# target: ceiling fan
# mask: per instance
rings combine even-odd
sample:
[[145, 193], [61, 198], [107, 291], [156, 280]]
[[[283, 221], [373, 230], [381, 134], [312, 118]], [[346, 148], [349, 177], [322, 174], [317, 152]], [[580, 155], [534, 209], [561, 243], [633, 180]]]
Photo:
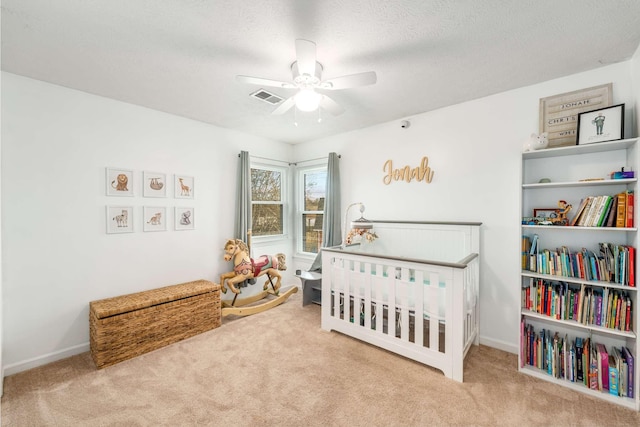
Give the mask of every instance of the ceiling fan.
[[346, 110], [327, 95], [318, 92], [315, 90], [338, 90], [375, 84], [377, 80], [376, 73], [372, 71], [342, 76], [322, 81], [323, 66], [316, 60], [316, 43], [303, 39], [297, 39], [295, 43], [296, 59], [291, 65], [292, 81], [286, 82], [241, 75], [236, 76], [237, 80], [244, 83], [290, 89], [298, 89], [298, 92], [281, 103], [271, 114], [278, 115], [283, 114], [295, 105], [298, 110], [305, 111], [314, 111], [320, 107], [335, 115], [341, 114]]

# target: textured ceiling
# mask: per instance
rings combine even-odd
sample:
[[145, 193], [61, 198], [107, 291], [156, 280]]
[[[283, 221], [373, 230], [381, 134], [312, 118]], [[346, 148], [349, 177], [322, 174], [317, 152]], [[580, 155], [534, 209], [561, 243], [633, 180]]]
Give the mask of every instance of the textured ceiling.
[[[630, 59], [640, 44], [640, 0], [540, 0], [536, 1], [500, 0], [417, 0], [413, 1], [363, 0], [2, 0], [2, 70], [20, 75], [280, 141], [298, 143], [409, 116], [488, 95]], [[323, 115], [323, 122], [317, 123], [317, 113], [298, 113], [295, 127], [293, 110], [279, 117], [270, 114], [276, 107], [248, 95], [261, 87], [236, 82], [237, 74], [290, 81], [297, 37], [311, 40], [317, 43], [317, 59], [324, 66], [323, 79], [374, 70], [378, 80], [375, 85], [330, 92], [332, 98], [347, 110], [340, 116]], [[285, 98], [295, 93], [291, 89], [264, 88]]]

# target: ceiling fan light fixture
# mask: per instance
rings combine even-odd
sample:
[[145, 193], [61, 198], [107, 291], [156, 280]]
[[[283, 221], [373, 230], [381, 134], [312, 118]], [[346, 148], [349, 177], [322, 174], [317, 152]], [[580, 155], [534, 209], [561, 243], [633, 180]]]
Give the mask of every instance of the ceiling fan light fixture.
[[323, 96], [312, 89], [301, 89], [295, 96], [295, 104], [297, 108], [301, 111], [308, 112], [315, 111], [319, 106], [320, 102]]

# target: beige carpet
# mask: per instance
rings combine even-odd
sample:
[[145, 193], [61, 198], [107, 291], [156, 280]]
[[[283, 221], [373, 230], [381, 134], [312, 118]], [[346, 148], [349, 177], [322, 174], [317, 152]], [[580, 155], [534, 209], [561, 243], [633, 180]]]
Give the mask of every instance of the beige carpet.
[[96, 370], [88, 352], [6, 378], [2, 403], [2, 426], [316, 426], [533, 426], [639, 426], [640, 414], [519, 373], [516, 356], [483, 346], [473, 348], [467, 357], [464, 371], [465, 383], [458, 383], [444, 377], [441, 372], [333, 332], [320, 330], [320, 308], [316, 306], [301, 307], [301, 296], [298, 292], [285, 303], [269, 311], [244, 318], [224, 318], [222, 327], [173, 345], [102, 370]]

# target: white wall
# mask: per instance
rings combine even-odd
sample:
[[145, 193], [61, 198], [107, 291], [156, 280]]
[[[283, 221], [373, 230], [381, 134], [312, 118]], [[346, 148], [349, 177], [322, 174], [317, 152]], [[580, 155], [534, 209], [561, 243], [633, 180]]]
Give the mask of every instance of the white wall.
[[[229, 270], [230, 265], [222, 260], [222, 245], [227, 238], [233, 237], [238, 153], [245, 149], [252, 155], [291, 160], [291, 145], [264, 139], [3, 72], [2, 77], [2, 165], [3, 315], [3, 361], [6, 375], [37, 365], [88, 350], [88, 309], [89, 301], [202, 278], [218, 282], [218, 275]], [[195, 200], [142, 198], [141, 175], [143, 170], [195, 176]], [[134, 205], [137, 215], [134, 234], [105, 234], [105, 205]], [[134, 185], [135, 197], [106, 197], [105, 192], [105, 167], [133, 169], [136, 180]], [[168, 207], [170, 224], [167, 232], [142, 232], [141, 210], [143, 205]], [[173, 206], [195, 206], [195, 231], [173, 231]], [[290, 256], [291, 245], [288, 240], [281, 249]]]
[[[401, 129], [399, 120], [294, 147], [10, 74], [2, 73], [2, 124], [3, 358], [5, 375], [88, 350], [88, 301], [200, 278], [215, 280], [229, 266], [221, 261], [221, 245], [233, 232], [235, 178], [238, 152], [247, 149], [252, 155], [294, 161], [326, 156], [331, 150], [341, 154], [343, 206], [358, 200], [366, 204], [365, 216], [372, 219], [482, 221], [482, 257], [481, 340], [485, 344], [515, 352], [518, 340], [520, 151], [526, 137], [537, 130], [539, 98], [613, 81], [614, 103], [627, 103], [627, 123], [635, 123], [637, 98], [640, 79], [637, 54], [635, 60], [414, 116], [410, 129]], [[105, 205], [132, 204], [140, 211], [143, 205], [158, 205], [158, 199], [143, 199], [139, 179], [135, 198], [106, 197], [104, 178], [106, 166], [133, 169], [139, 178], [143, 170], [188, 174], [196, 177], [196, 231], [142, 233], [140, 217], [135, 234], [105, 235]], [[435, 173], [432, 184], [395, 182], [384, 186], [382, 166], [390, 158], [396, 166], [417, 166], [424, 155]], [[307, 267], [298, 260], [285, 275], [285, 283], [291, 283], [294, 269]], [[190, 205], [183, 200], [161, 199], [167, 207]], [[290, 255], [291, 242], [276, 245]], [[638, 134], [629, 125], [626, 136]]]
[[[320, 156], [332, 151], [341, 154], [342, 207], [359, 200], [366, 205], [365, 217], [380, 220], [414, 220], [481, 221], [481, 343], [517, 353], [519, 319], [518, 302], [520, 295], [519, 263], [520, 233], [520, 155], [524, 142], [532, 132], [538, 132], [538, 110], [540, 98], [597, 85], [612, 82], [614, 103], [627, 103], [627, 121], [636, 114], [633, 110], [636, 98], [631, 91], [630, 62], [625, 62], [596, 70], [514, 90], [412, 117], [410, 128], [402, 129], [399, 120], [309, 143], [294, 146], [294, 158]], [[383, 166], [386, 160], [392, 159], [395, 167], [418, 166], [423, 156], [427, 156], [434, 175], [432, 183], [416, 182], [395, 182], [390, 185], [383, 184]], [[627, 136], [633, 135], [628, 127]]]

